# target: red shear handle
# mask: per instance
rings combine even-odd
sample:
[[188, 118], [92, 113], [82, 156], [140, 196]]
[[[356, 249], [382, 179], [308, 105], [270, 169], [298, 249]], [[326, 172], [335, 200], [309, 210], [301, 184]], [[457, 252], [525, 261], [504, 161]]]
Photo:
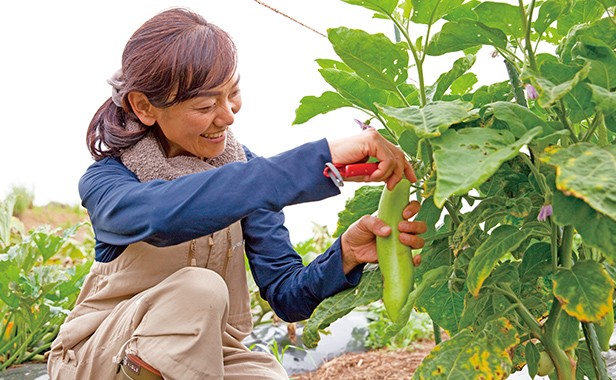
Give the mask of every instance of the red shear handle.
[[[372, 174], [378, 167], [379, 162], [370, 162], [368, 163], [346, 164], [334, 164], [333, 166], [337, 169], [340, 174], [341, 178], [348, 178], [362, 176], [366, 176]], [[326, 166], [323, 173], [326, 177], [330, 177], [330, 167]]]

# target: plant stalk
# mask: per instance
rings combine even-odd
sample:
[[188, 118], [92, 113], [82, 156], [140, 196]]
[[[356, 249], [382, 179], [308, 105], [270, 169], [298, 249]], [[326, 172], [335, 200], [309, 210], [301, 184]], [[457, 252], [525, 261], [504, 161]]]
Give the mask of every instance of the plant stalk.
[[433, 325], [434, 339], [436, 345], [440, 344], [442, 340], [441, 337], [441, 330], [440, 326], [433, 321]]
[[524, 49], [526, 50], [529, 63], [530, 67], [533, 71], [537, 71], [537, 67], [532, 47], [531, 36], [531, 31], [530, 24], [531, 26], [532, 15], [535, 3], [535, 0], [531, 0], [531, 4], [529, 6], [529, 11], [527, 17], [524, 7], [523, 0], [518, 0], [518, 8], [519, 8], [522, 25], [522, 27], [525, 32], [525, 45]]
[[390, 15], [390, 19], [394, 22], [395, 26], [402, 34], [405, 38], [409, 46], [411, 53], [416, 64], [419, 85], [420, 95], [420, 107], [426, 106], [427, 101], [425, 88], [423, 68], [423, 63], [419, 56], [415, 47], [406, 29], [402, 27], [396, 19]]
[[597, 380], [610, 380], [607, 371], [604, 359], [601, 355], [601, 350], [599, 346], [598, 340], [595, 329], [592, 323], [582, 322], [582, 327], [584, 334], [587, 346], [589, 350], [590, 356], [593, 363], [593, 367]]
[[563, 232], [561, 245], [559, 254], [561, 262], [562, 267], [567, 269], [571, 268], [572, 264], [572, 250], [573, 242], [574, 230], [573, 226], [569, 225], [564, 227]]
[[593, 135], [595, 131], [602, 123], [603, 118], [601, 112], [598, 112], [590, 126], [584, 135], [581, 139], [581, 141], [589, 141], [590, 139]]
[[[563, 101], [561, 100], [558, 107], [554, 107], [556, 113], [560, 121], [563, 125], [570, 133], [570, 139], [575, 143], [579, 142], [579, 140], [568, 120], [565, 114]], [[568, 143], [566, 137], [563, 141], [563, 147], [568, 147]]]
[[514, 96], [517, 104], [521, 105], [524, 107], [528, 107], [525, 95], [524, 90], [519, 79], [519, 75], [516, 68], [512, 63], [505, 59], [504, 61], [510, 81], [511, 86], [514, 92]]

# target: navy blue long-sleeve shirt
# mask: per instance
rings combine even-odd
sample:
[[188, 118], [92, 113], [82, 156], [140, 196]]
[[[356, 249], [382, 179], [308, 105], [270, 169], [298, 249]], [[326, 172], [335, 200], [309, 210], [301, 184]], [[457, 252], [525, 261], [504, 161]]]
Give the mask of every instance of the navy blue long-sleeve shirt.
[[361, 266], [345, 276], [343, 272], [340, 241], [336, 241], [328, 250], [307, 266], [303, 266], [301, 257], [293, 250], [288, 231], [284, 226], [283, 207], [290, 205], [319, 200], [339, 194], [339, 189], [321, 173], [326, 163], [332, 159], [325, 139], [303, 145], [270, 158], [257, 157], [245, 148], [249, 162], [234, 162], [215, 169], [184, 176], [171, 181], [155, 180], [143, 183], [117, 159], [106, 158], [92, 164], [80, 180], [79, 189], [83, 206], [88, 210], [96, 238], [96, 261], [109, 262], [119, 256], [129, 244], [141, 241], [157, 246], [170, 246], [210, 234], [241, 219], [246, 252], [253, 275], [262, 295], [270, 304], [279, 317], [290, 322], [308, 318], [316, 306], [325, 298], [357, 284], [361, 275]]

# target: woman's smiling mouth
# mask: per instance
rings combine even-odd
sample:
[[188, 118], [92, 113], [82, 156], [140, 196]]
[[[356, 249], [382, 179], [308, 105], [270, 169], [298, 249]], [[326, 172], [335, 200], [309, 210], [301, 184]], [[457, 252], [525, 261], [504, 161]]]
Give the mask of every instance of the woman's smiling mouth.
[[219, 132], [213, 133], [204, 133], [200, 135], [202, 137], [207, 138], [205, 139], [216, 140], [222, 138], [225, 136], [226, 130], [224, 130]]

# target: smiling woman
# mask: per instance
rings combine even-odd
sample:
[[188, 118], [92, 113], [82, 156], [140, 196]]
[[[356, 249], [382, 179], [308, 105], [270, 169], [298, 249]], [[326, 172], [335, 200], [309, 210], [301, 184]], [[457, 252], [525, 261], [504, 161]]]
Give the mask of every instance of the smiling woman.
[[[133, 27], [150, 15], [178, 3], [172, 0], [155, 0], [137, 3], [109, 0], [84, 6], [79, 1], [37, 2], [34, 9], [21, 2], [8, 2], [0, 13], [0, 32], [7, 36], [19, 31], [19, 38], [7, 39], [3, 44], [0, 71], [11, 74], [4, 79], [4, 86], [12, 90], [0, 92], [0, 107], [3, 111], [3, 125], [15, 127], [0, 128], [0, 162], [5, 163], [0, 181], [0, 198], [7, 194], [12, 185], [24, 185], [35, 193], [34, 203], [41, 206], [51, 202], [75, 204], [80, 201], [76, 186], [80, 176], [91, 162], [90, 155], [83, 142], [85, 127], [92, 119], [92, 113], [110, 94], [106, 81], [119, 67], [119, 57], [126, 40], [135, 31]], [[261, 155], [269, 156], [324, 135], [335, 138], [345, 136], [358, 130], [352, 119], [362, 115], [354, 111], [323, 116], [319, 121], [298, 127], [290, 127], [301, 96], [327, 88], [315, 72], [314, 57], [332, 55], [327, 39], [251, 0], [234, 0], [217, 2], [197, 0], [185, 0], [181, 3], [196, 10], [231, 34], [238, 46], [243, 98], [257, 100], [244, 105], [242, 111], [236, 116], [233, 133], [241, 141], [251, 140], [253, 149]], [[308, 2], [290, 2], [283, 0], [267, 0], [266, 3], [323, 33], [329, 27], [341, 25], [365, 25], [371, 16], [350, 8], [343, 1], [315, 0]], [[348, 185], [342, 190], [343, 196], [325, 200], [322, 207], [307, 205], [290, 206], [287, 210], [287, 221], [292, 225], [293, 241], [299, 241], [312, 236], [312, 221], [335, 227], [337, 211], [343, 209], [346, 196], [352, 196], [354, 188]], [[32, 96], [33, 89], [40, 92], [34, 113], [31, 102], [22, 101]]]
[[[52, 346], [48, 366], [51, 378], [112, 378], [119, 372], [119, 379], [133, 378], [134, 372], [149, 372], [153, 378], [180, 379], [223, 378], [288, 379], [283, 367], [271, 355], [250, 351], [242, 342], [252, 329], [245, 257], [261, 294], [281, 318], [287, 321], [305, 320], [323, 299], [358, 284], [365, 263], [377, 261], [375, 237], [390, 235], [396, 227], [402, 243], [416, 233], [421, 222], [388, 226], [375, 216], [366, 216], [349, 227], [318, 259], [305, 266], [291, 243], [281, 209], [290, 205], [318, 201], [340, 194], [339, 186], [323, 174], [326, 165], [358, 163], [373, 156], [378, 163], [375, 172], [346, 181], [384, 182], [391, 189], [404, 177], [416, 181], [412, 168], [402, 151], [372, 128], [342, 139], [319, 139], [290, 149], [270, 158], [258, 157], [232, 135], [230, 128], [242, 105], [235, 45], [227, 33], [188, 8], [171, 8], [156, 14], [133, 33], [123, 53], [121, 69], [111, 81], [112, 93], [95, 114], [88, 128], [87, 145], [95, 161], [78, 181], [83, 206], [87, 209], [96, 238], [95, 258], [74, 310], [69, 314]], [[405, 211], [409, 218], [418, 211], [407, 206]]]

